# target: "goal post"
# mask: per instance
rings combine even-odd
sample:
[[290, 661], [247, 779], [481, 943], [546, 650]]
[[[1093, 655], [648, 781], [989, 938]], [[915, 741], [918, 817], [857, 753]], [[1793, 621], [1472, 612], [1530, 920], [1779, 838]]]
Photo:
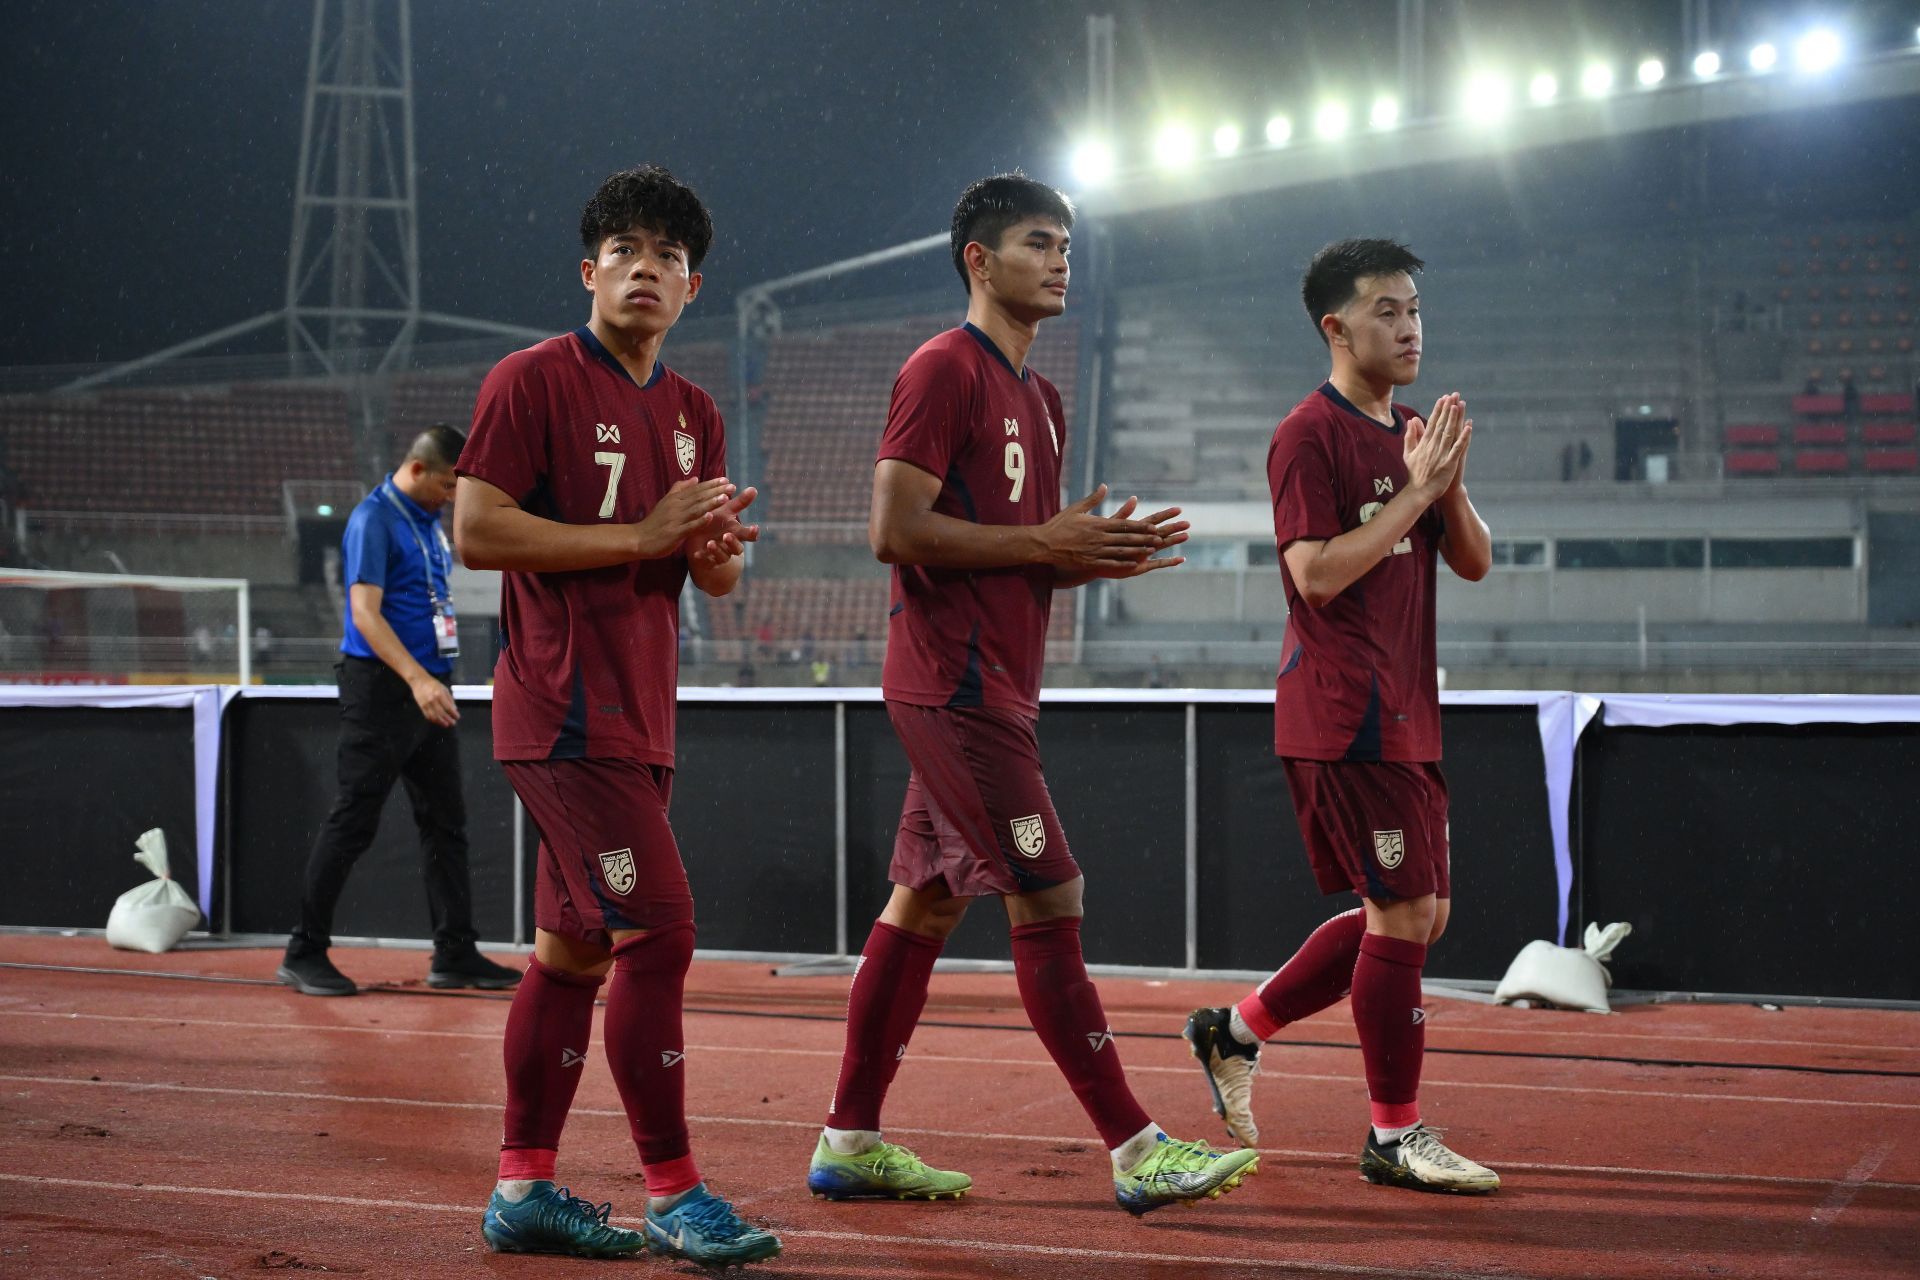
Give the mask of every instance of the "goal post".
[[246, 579], [72, 572], [0, 567], [0, 684], [252, 683], [255, 645], [248, 583]]

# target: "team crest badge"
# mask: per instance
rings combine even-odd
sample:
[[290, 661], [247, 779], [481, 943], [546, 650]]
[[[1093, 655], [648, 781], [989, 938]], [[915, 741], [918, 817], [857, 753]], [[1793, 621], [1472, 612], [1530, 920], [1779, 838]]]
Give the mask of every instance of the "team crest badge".
[[630, 847], [600, 854], [599, 859], [608, 887], [615, 893], [623, 896], [629, 893], [636, 881], [636, 872]]
[[674, 434], [674, 439], [677, 462], [683, 474], [691, 474], [695, 460], [695, 440], [686, 430], [687, 422], [683, 413], [678, 417], [679, 427]]
[[1039, 814], [1011, 819], [1011, 829], [1015, 844], [1020, 853], [1030, 858], [1036, 858], [1044, 851], [1046, 840], [1044, 822]]
[[1404, 859], [1404, 839], [1402, 830], [1397, 829], [1386, 831], [1374, 831], [1373, 836], [1377, 861], [1385, 868], [1391, 870], [1398, 867]]

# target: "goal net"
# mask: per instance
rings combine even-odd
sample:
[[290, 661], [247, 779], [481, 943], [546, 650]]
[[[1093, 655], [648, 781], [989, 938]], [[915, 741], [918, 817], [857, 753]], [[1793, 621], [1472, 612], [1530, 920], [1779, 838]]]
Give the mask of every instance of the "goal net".
[[256, 649], [266, 638], [256, 636], [250, 623], [248, 585], [246, 580], [41, 571], [0, 567], [0, 684], [251, 683]]

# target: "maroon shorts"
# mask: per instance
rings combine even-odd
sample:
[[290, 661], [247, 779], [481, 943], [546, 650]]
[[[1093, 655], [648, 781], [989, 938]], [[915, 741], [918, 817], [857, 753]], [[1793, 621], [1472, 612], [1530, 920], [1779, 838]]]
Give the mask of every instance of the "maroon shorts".
[[1330, 762], [1285, 758], [1283, 763], [1303, 839], [1318, 884], [1325, 895], [1351, 891], [1381, 903], [1427, 896], [1450, 897], [1450, 844], [1447, 783], [1438, 763], [1370, 762]]
[[909, 889], [923, 889], [940, 880], [954, 896], [1008, 895], [1044, 889], [1071, 881], [1080, 875], [1055, 812], [1041, 769], [1034, 718], [997, 708], [935, 708], [888, 701], [888, 714], [912, 767], [888, 879]]
[[694, 918], [689, 882], [667, 817], [673, 770], [628, 757], [502, 762], [507, 778], [541, 832], [536, 878], [535, 923], [541, 929], [604, 947], [611, 944], [610, 931], [650, 929]]

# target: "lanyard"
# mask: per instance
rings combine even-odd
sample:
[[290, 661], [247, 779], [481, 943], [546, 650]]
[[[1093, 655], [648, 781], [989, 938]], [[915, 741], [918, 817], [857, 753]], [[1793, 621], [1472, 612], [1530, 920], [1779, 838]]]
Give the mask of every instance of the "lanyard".
[[[426, 580], [431, 604], [437, 613], [441, 603], [434, 582], [434, 570], [439, 567], [426, 543], [421, 537], [406, 507], [402, 504], [389, 479], [382, 482], [381, 491], [383, 496], [402, 517], [403, 521], [421, 553], [426, 566]], [[444, 531], [435, 521], [435, 533], [450, 569], [452, 556]]]

